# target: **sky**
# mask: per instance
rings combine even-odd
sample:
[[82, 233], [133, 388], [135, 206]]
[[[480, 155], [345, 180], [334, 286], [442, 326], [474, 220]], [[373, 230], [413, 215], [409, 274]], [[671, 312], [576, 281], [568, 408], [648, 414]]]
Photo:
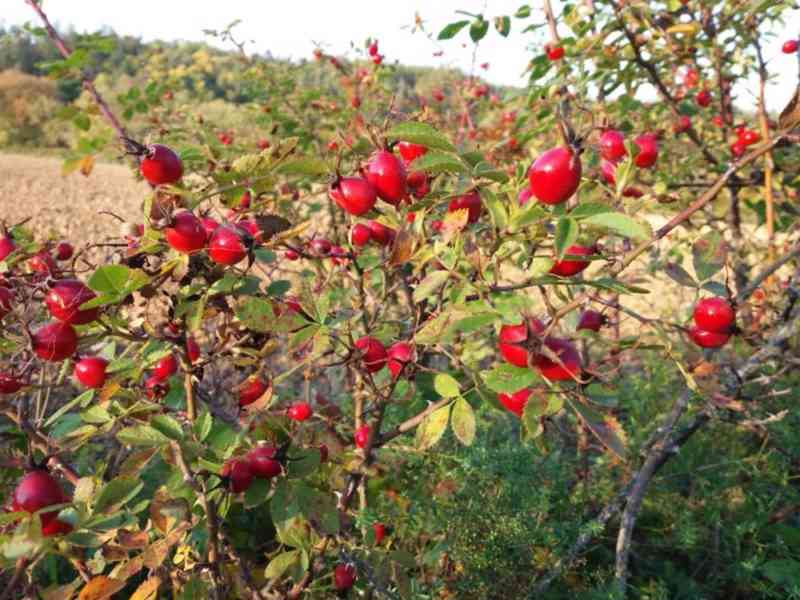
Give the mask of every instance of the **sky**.
[[[514, 13], [524, 1], [520, 0], [348, 0], [333, 2], [326, 0], [136, 0], [132, 2], [117, 0], [45, 0], [43, 8], [55, 25], [62, 28], [72, 25], [79, 31], [93, 31], [108, 25], [119, 33], [139, 36], [145, 39], [214, 41], [203, 34], [204, 29], [220, 29], [238, 18], [243, 21], [233, 30], [238, 40], [252, 41], [245, 46], [249, 52], [270, 52], [276, 57], [296, 59], [311, 57], [316, 42], [333, 55], [349, 53], [352, 42], [361, 45], [367, 37], [379, 38], [381, 52], [388, 62], [398, 61], [408, 65], [457, 66], [468, 73], [472, 67], [472, 46], [465, 31], [449, 42], [436, 42], [435, 37], [444, 25], [466, 17], [456, 15], [456, 10], [485, 14], [486, 18]], [[480, 44], [476, 64], [489, 63], [489, 69], [475, 71], [492, 83], [525, 86], [524, 70], [533, 54], [525, 48], [530, 42], [544, 39], [520, 33], [519, 21], [512, 19], [512, 33], [506, 39], [491, 31]], [[781, 74], [768, 92], [768, 108], [780, 111], [794, 92], [797, 69], [792, 57], [781, 54], [780, 47], [784, 40], [800, 35], [800, 31], [777, 31], [777, 37], [769, 41], [765, 49], [771, 73]], [[1, 0], [0, 24], [19, 25], [36, 17], [23, 0]], [[752, 106], [754, 86], [751, 81], [737, 90], [741, 106]], [[411, 33], [417, 9], [432, 40], [423, 33]], [[800, 11], [795, 11], [787, 22], [800, 22]], [[433, 55], [440, 50], [445, 51], [441, 57]], [[527, 3], [536, 7], [541, 4], [537, 1]]]

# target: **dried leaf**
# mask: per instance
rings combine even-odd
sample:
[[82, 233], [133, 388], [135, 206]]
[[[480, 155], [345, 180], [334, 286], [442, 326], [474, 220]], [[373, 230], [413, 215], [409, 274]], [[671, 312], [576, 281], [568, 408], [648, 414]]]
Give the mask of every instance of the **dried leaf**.
[[627, 436], [616, 418], [610, 415], [602, 415], [587, 406], [574, 402], [569, 402], [583, 423], [597, 438], [602, 444], [620, 458], [624, 459], [626, 455], [626, 446]]
[[124, 548], [129, 549], [138, 549], [146, 547], [149, 542], [149, 534], [145, 531], [130, 531], [124, 528], [118, 530], [116, 538], [119, 545]]
[[104, 600], [110, 597], [124, 587], [124, 581], [104, 576], [97, 576], [88, 582], [79, 595], [79, 600]]
[[88, 177], [93, 170], [95, 164], [95, 160], [94, 156], [89, 155], [84, 157], [80, 162], [80, 167], [79, 167], [81, 174]]
[[412, 256], [414, 248], [414, 238], [409, 231], [404, 228], [398, 231], [395, 237], [392, 249], [392, 253], [389, 262], [391, 266], [399, 266], [405, 264]]
[[156, 600], [157, 596], [157, 593], [161, 583], [161, 579], [157, 576], [153, 576], [143, 582], [130, 598], [130, 600]]
[[455, 236], [459, 232], [465, 228], [468, 222], [469, 213], [468, 209], [460, 209], [452, 212], [448, 212], [443, 221], [441, 232], [443, 238], [445, 242], [451, 241]]
[[800, 86], [795, 91], [795, 92], [792, 98], [780, 114], [778, 123], [780, 129], [792, 129], [800, 125]]
[[254, 218], [262, 234], [262, 240], [267, 241], [274, 236], [290, 229], [292, 224], [284, 218], [276, 215], [261, 215]]
[[82, 578], [78, 578], [70, 583], [65, 585], [49, 587], [48, 589], [41, 592], [41, 596], [42, 600], [71, 600], [74, 596], [78, 588], [83, 584]]

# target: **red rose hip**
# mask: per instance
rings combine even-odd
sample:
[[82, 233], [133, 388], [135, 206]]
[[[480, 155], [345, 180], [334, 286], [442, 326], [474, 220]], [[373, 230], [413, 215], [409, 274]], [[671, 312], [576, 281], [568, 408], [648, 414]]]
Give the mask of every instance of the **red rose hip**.
[[147, 153], [141, 161], [140, 169], [143, 176], [150, 184], [155, 186], [174, 183], [180, 180], [183, 174], [183, 166], [180, 158], [170, 147], [160, 144], [152, 144], [147, 149]]
[[528, 175], [532, 193], [542, 203], [552, 205], [559, 204], [566, 201], [575, 193], [579, 186], [582, 172], [582, 167], [580, 159], [569, 147], [557, 147], [547, 151], [538, 157], [529, 170]]
[[101, 357], [84, 357], [75, 364], [74, 373], [77, 380], [87, 388], [96, 389], [102, 388], [106, 379], [106, 370], [108, 365], [108, 361]]
[[710, 332], [722, 334], [727, 334], [731, 332], [735, 321], [735, 313], [733, 308], [729, 302], [725, 299], [720, 297], [705, 298], [696, 304], [693, 314], [695, 323], [699, 328]]

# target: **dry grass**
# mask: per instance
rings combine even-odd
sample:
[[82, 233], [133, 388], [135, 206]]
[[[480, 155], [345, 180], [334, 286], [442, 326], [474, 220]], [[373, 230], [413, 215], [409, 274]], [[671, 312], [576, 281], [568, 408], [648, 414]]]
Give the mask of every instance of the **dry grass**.
[[67, 176], [61, 176], [61, 159], [11, 154], [0, 154], [0, 219], [11, 225], [30, 218], [29, 226], [38, 236], [69, 239], [79, 243], [98, 243], [118, 236], [119, 226], [117, 220], [101, 211], [110, 211], [127, 220], [141, 220], [141, 204], [149, 189], [147, 185], [135, 179], [129, 168], [122, 165], [98, 164], [88, 178], [77, 172]]

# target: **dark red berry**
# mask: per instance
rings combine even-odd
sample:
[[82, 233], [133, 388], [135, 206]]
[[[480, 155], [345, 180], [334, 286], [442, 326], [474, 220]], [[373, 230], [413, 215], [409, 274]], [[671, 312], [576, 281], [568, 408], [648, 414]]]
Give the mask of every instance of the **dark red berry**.
[[312, 408], [308, 402], [300, 402], [291, 406], [287, 411], [287, 416], [291, 419], [301, 422], [306, 420], [312, 416], [313, 412]]
[[359, 339], [355, 342], [355, 347], [362, 352], [362, 360], [364, 368], [370, 373], [374, 373], [381, 370], [385, 366], [388, 359], [388, 355], [385, 347], [377, 338], [366, 336]]
[[598, 312], [593, 310], [587, 310], [582, 313], [576, 330], [586, 329], [597, 332], [605, 324], [606, 320], [605, 316]]
[[368, 162], [366, 172], [366, 179], [371, 183], [379, 197], [390, 204], [397, 205], [407, 196], [407, 173], [402, 161], [392, 153], [386, 150], [382, 150], [375, 153]]
[[[55, 478], [45, 470], [37, 469], [27, 473], [20, 481], [14, 491], [12, 499], [12, 509], [17, 512], [35, 513], [50, 506], [69, 502], [69, 498]], [[40, 513], [41, 522], [44, 527], [59, 516], [57, 511]]]
[[635, 159], [636, 166], [640, 168], [648, 168], [653, 166], [657, 161], [659, 149], [658, 146], [658, 137], [654, 134], [649, 133], [640, 135], [634, 141], [640, 150]]
[[12, 252], [16, 250], [17, 246], [13, 239], [9, 236], [0, 237], [0, 261], [5, 260]]
[[15, 393], [24, 387], [25, 383], [21, 377], [9, 372], [0, 372], [0, 394], [11, 394]]
[[43, 360], [55, 362], [59, 362], [73, 355], [77, 349], [78, 339], [76, 331], [70, 324], [62, 322], [55, 322], [46, 325], [37, 330], [32, 336], [33, 350]]
[[499, 349], [501, 354], [506, 361], [518, 367], [528, 367], [530, 363], [529, 358], [529, 354], [526, 344], [531, 333], [536, 336], [542, 335], [546, 329], [544, 325], [539, 319], [533, 318], [519, 324], [513, 325], [502, 325], [499, 336]]
[[541, 203], [553, 205], [565, 202], [575, 193], [579, 186], [582, 172], [582, 167], [580, 159], [570, 148], [558, 147], [549, 150], [538, 157], [529, 170], [528, 174], [531, 190], [534, 195]]
[[45, 298], [45, 303], [53, 317], [66, 323], [78, 325], [86, 324], [96, 320], [99, 313], [99, 307], [84, 310], [80, 310], [80, 306], [96, 297], [95, 293], [82, 282], [74, 279], [65, 279], [57, 282], [48, 292]]
[[698, 105], [702, 107], [707, 107], [711, 104], [712, 100], [712, 95], [710, 91], [706, 90], [702, 90], [696, 95], [695, 100]]
[[375, 187], [368, 180], [358, 177], [342, 177], [332, 183], [329, 189], [329, 196], [345, 211], [355, 216], [360, 216], [370, 211], [375, 205], [377, 198]]
[[694, 325], [689, 331], [689, 335], [693, 342], [704, 348], [718, 348], [726, 344], [730, 338], [731, 334], [729, 333], [717, 333], [706, 330]]
[[358, 429], [355, 434], [354, 440], [357, 447], [362, 449], [366, 447], [368, 441], [371, 433], [371, 427], [365, 424]]
[[396, 234], [395, 230], [375, 220], [372, 220], [367, 223], [371, 233], [371, 239], [381, 246], [386, 246], [392, 243]]
[[180, 158], [170, 147], [160, 144], [153, 144], [147, 148], [147, 153], [143, 159], [140, 166], [143, 177], [153, 186], [174, 183], [180, 180], [183, 174], [183, 166]]
[[627, 151], [625, 145], [625, 141], [624, 134], [618, 130], [608, 129], [602, 133], [599, 140], [600, 151], [601, 157], [607, 160], [617, 162], [627, 155]]
[[[557, 260], [551, 268], [550, 273], [564, 277], [569, 277], [578, 274], [589, 266], [590, 261], [586, 261], [570, 259]], [[566, 254], [569, 256], [590, 256], [594, 254], [594, 248], [578, 245], [572, 245], [567, 250]]]
[[146, 394], [149, 399], [157, 399], [165, 397], [169, 393], [170, 387], [169, 382], [154, 375], [150, 375], [145, 382], [145, 390]]
[[468, 223], [472, 224], [478, 221], [482, 212], [482, 203], [481, 198], [477, 191], [473, 191], [469, 193], [452, 199], [449, 204], [448, 208], [448, 212], [454, 212], [458, 210], [467, 209], [468, 211]]
[[240, 407], [246, 406], [253, 403], [261, 397], [267, 390], [267, 383], [259, 377], [254, 376], [247, 379], [240, 385], [238, 395], [239, 399], [238, 402]]
[[251, 467], [250, 461], [239, 458], [231, 458], [224, 465], [221, 473], [223, 477], [227, 477], [229, 488], [233, 493], [238, 493], [245, 492], [252, 484], [254, 477]]
[[250, 464], [250, 467], [255, 477], [266, 479], [270, 479], [279, 476], [283, 471], [283, 466], [277, 457], [278, 453], [278, 448], [271, 445], [259, 445], [254, 448], [248, 453], [247, 458]]
[[204, 248], [207, 239], [206, 232], [202, 222], [193, 214], [187, 210], [174, 215], [172, 226], [165, 229], [165, 237], [170, 246], [180, 253], [191, 253], [196, 252]]
[[356, 579], [356, 573], [355, 566], [349, 563], [345, 564], [343, 563], [337, 565], [334, 570], [334, 585], [337, 590], [342, 591], [348, 590], [353, 587]]
[[558, 381], [575, 379], [579, 374], [581, 370], [581, 363], [580, 356], [576, 348], [569, 340], [558, 338], [546, 338], [544, 343], [547, 348], [558, 357], [560, 362], [552, 360], [543, 354], [536, 355], [534, 363], [541, 375], [552, 381]]
[[178, 371], [178, 362], [174, 354], [171, 353], [160, 359], [156, 364], [153, 370], [153, 374], [158, 378], [162, 380], [167, 380]]
[[350, 235], [351, 242], [354, 246], [361, 247], [365, 246], [371, 240], [371, 231], [369, 227], [362, 223], [356, 223], [351, 229], [351, 237]]
[[200, 347], [193, 336], [188, 336], [186, 340], [186, 346], [187, 354], [190, 364], [194, 364], [199, 360], [201, 353]]
[[510, 411], [518, 416], [522, 416], [525, 407], [532, 393], [531, 389], [524, 388], [512, 394], [500, 393], [498, 397], [501, 403]]
[[241, 234], [240, 230], [232, 226], [225, 225], [219, 227], [213, 232], [208, 245], [208, 253], [211, 260], [219, 264], [226, 265], [235, 265], [247, 256], [247, 249]]
[[735, 313], [733, 307], [726, 299], [719, 297], [706, 298], [697, 303], [694, 309], [693, 315], [695, 323], [699, 328], [713, 333], [724, 334], [730, 333], [733, 328], [735, 320]]
[[62, 241], [57, 244], [56, 251], [56, 258], [61, 261], [69, 260], [74, 255], [74, 249], [70, 242]]
[[375, 538], [375, 544], [380, 545], [384, 539], [387, 533], [387, 528], [383, 523], [377, 522], [373, 524], [373, 530]]
[[106, 379], [106, 370], [108, 365], [108, 361], [101, 357], [84, 357], [75, 364], [74, 373], [77, 380], [87, 388], [96, 389], [102, 388]]
[[327, 256], [331, 253], [332, 245], [329, 240], [323, 238], [319, 238], [311, 241], [310, 246], [314, 253], [319, 256]]

